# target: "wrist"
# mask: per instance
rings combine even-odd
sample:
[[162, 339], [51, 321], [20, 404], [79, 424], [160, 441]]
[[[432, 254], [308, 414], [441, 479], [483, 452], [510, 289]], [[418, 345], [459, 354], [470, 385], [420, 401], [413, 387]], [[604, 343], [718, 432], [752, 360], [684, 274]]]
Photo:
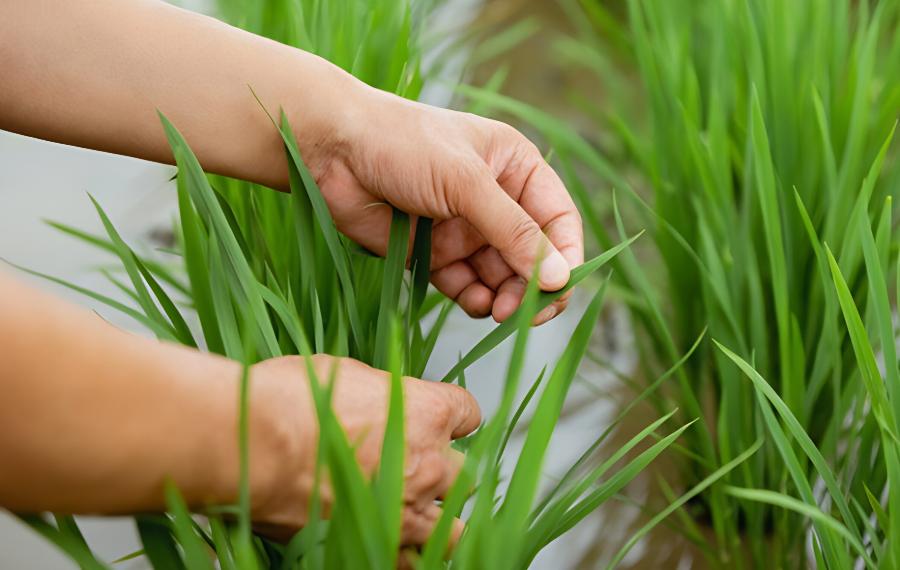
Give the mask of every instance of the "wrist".
[[314, 178], [318, 181], [328, 172], [331, 164], [335, 161], [347, 162], [352, 155], [358, 139], [358, 127], [364, 120], [365, 110], [372, 107], [368, 102], [371, 98], [373, 89], [339, 67], [317, 56], [303, 52], [297, 52], [302, 61], [303, 71], [301, 77], [314, 77], [317, 84], [316, 89], [310, 89], [306, 83], [299, 86], [301, 92], [296, 96], [288, 98], [289, 103], [283, 105], [284, 111], [293, 130], [301, 156]]
[[[306, 516], [307, 500], [312, 491], [316, 457], [317, 426], [315, 412], [310, 398], [304, 362], [299, 358], [282, 358], [260, 363], [252, 367], [250, 372], [248, 430], [250, 501], [254, 521], [264, 524], [286, 525]], [[234, 431], [228, 434], [234, 446], [225, 456], [222, 472], [227, 474], [227, 486], [231, 489], [236, 503], [240, 482], [239, 415], [235, 414]]]

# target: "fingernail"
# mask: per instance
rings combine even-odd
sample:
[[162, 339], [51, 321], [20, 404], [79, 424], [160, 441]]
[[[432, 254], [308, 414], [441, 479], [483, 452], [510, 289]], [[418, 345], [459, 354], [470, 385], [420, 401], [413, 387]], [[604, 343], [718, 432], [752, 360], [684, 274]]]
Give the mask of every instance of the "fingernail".
[[561, 289], [568, 281], [570, 272], [568, 264], [559, 252], [554, 251], [542, 261], [539, 273], [539, 278], [541, 289], [551, 291]]
[[550, 305], [540, 312], [535, 318], [535, 323], [540, 324], [548, 321], [555, 317], [557, 313], [557, 309], [554, 305]]

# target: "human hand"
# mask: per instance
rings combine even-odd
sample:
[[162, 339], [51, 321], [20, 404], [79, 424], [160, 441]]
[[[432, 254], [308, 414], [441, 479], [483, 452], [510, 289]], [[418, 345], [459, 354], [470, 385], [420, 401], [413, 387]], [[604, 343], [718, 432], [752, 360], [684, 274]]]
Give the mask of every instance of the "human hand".
[[[272, 110], [283, 108], [297, 131], [298, 146], [322, 189], [340, 231], [380, 255], [386, 251], [391, 208], [369, 206], [386, 202], [412, 215], [434, 217], [432, 280], [437, 288], [456, 301], [470, 314], [504, 320], [516, 309], [539, 253], [545, 256], [539, 278], [542, 290], [557, 290], [567, 282], [570, 267], [582, 262], [583, 240], [579, 216], [562, 183], [528, 139], [507, 125], [477, 116], [430, 107], [371, 88], [322, 58], [251, 34], [162, 2], [71, 2], [54, 5], [53, 18], [46, 18], [46, 3], [21, 0], [0, 19], [0, 33], [12, 53], [29, 53], [30, 65], [20, 65], [15, 57], [0, 62], [5, 89], [0, 90], [0, 128], [50, 140], [164, 162], [174, 160], [155, 110], [160, 110], [184, 133], [205, 170], [284, 189], [289, 180], [282, 142], [247, 86]], [[565, 298], [544, 310], [537, 320], [547, 320], [565, 307]]]
[[[166, 483], [174, 484], [191, 508], [200, 511], [210, 506], [237, 504], [241, 479], [237, 430], [241, 420], [236, 399], [242, 374], [241, 363], [220, 356], [123, 332], [90, 313], [7, 278], [0, 270], [0, 343], [6, 350], [0, 371], [5, 391], [0, 406], [0, 461], [17, 469], [0, 469], [0, 508], [23, 513], [46, 512], [115, 515], [164, 511]], [[255, 364], [250, 370], [249, 429], [251, 515], [259, 530], [278, 538], [288, 538], [306, 523], [315, 474], [318, 431], [306, 363], [301, 357], [284, 357]], [[469, 393], [454, 385], [404, 378], [406, 441], [402, 541], [412, 546], [424, 544], [442, 511], [433, 502], [451, 487], [462, 464], [462, 454], [450, 449], [450, 440], [467, 435], [480, 425], [479, 405]], [[350, 359], [320, 355], [311, 357], [316, 376], [323, 383], [336, 371], [332, 406], [358, 456], [363, 471], [370, 476], [378, 467], [391, 389], [388, 374]], [[326, 515], [334, 497], [326, 482], [321, 490]], [[463, 523], [455, 521], [453, 538], [459, 538]]]
[[[434, 218], [432, 262], [432, 283], [473, 317], [492, 315], [498, 322], [507, 319], [518, 307], [540, 251], [544, 253], [539, 274], [541, 290], [559, 290], [568, 280], [570, 268], [583, 262], [583, 237], [580, 215], [560, 179], [529, 140], [506, 124], [470, 114], [431, 107], [364, 86], [347, 95], [348, 112], [334, 114], [342, 124], [330, 126], [330, 134], [316, 137], [324, 143], [304, 155], [318, 182], [340, 231], [377, 254], [386, 253], [392, 208], [372, 204], [387, 203], [410, 214]], [[536, 319], [537, 324], [547, 321], [566, 308], [568, 294], [543, 311]]]
[[[255, 478], [253, 518], [257, 530], [276, 538], [289, 538], [306, 523], [313, 487], [318, 432], [305, 363], [301, 357], [282, 357], [258, 363], [251, 369], [252, 402], [251, 421], [256, 418], [264, 425], [250, 436], [260, 442], [258, 449], [251, 440], [251, 481]], [[441, 509], [433, 502], [449, 490], [463, 464], [463, 455], [450, 447], [450, 440], [466, 436], [478, 427], [481, 418], [478, 404], [468, 392], [455, 385], [404, 378], [406, 438], [403, 523], [400, 540], [404, 546], [419, 546], [426, 542], [441, 515]], [[352, 359], [317, 354], [311, 358], [317, 378], [323, 383], [336, 371], [332, 404], [337, 417], [355, 448], [360, 465], [366, 475], [372, 475], [378, 467], [387, 415], [390, 387], [389, 375]], [[326, 481], [320, 491], [326, 516], [333, 500], [333, 494]], [[462, 533], [463, 523], [456, 519], [451, 539], [454, 544]]]

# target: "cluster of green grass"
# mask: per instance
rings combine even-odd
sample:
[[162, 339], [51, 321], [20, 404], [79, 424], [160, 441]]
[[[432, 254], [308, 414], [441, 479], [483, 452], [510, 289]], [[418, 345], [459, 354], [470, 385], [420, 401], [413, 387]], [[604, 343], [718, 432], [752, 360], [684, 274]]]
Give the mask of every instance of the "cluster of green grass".
[[[683, 352], [704, 328], [722, 348], [704, 342], [657, 401], [662, 410], [678, 404], [688, 418], [703, 418], [689, 436], [683, 474], [688, 484], [738, 455], [767, 433], [763, 451], [702, 495], [682, 516], [687, 536], [701, 545], [711, 565], [740, 564], [748, 553], [753, 565], [798, 566], [814, 561], [831, 568], [849, 568], [851, 559], [895, 568], [896, 512], [888, 499], [889, 478], [896, 478], [893, 324], [883, 276], [889, 273], [900, 237], [892, 220], [891, 198], [900, 185], [900, 162], [891, 144], [900, 104], [900, 6], [896, 1], [631, 0], [613, 5], [587, 0], [562, 3], [571, 12], [576, 34], [555, 46], [563, 60], [595, 75], [603, 93], [601, 105], [584, 93], [571, 93], [572, 101], [594, 120], [589, 132], [559, 122], [536, 109], [484, 89], [462, 89], [482, 105], [517, 116], [540, 130], [555, 147], [558, 163], [599, 247], [607, 248], [630, 227], [649, 228], [653, 247], [645, 258], [628, 251], [616, 260], [616, 283], [641, 333], [643, 373], [653, 379], [656, 368]], [[695, 521], [708, 518], [718, 540], [709, 546]], [[885, 377], [874, 367], [873, 353], [887, 361]], [[813, 548], [805, 548], [810, 528], [800, 522], [812, 520]], [[599, 181], [604, 192], [587, 191]]]
[[[359, 345], [376, 348], [365, 361], [392, 371], [390, 408], [379, 473], [369, 482], [354, 459], [353, 449], [332, 411], [327, 379], [312, 382], [320, 431], [318, 465], [320, 480], [328, 479], [336, 498], [328, 521], [321, 520], [319, 499], [314, 495], [310, 523], [285, 546], [251, 536], [246, 437], [247, 374], [241, 383], [242, 485], [239, 504], [209, 511], [209, 529], [193, 522], [175, 487], [167, 490], [170, 514], [136, 518], [143, 551], [154, 568], [212, 568], [214, 558], [224, 568], [394, 568], [398, 561], [402, 499], [404, 441], [402, 375], [423, 357], [418, 317], [428, 312], [424, 299], [427, 281], [417, 281], [414, 268], [401, 300], [410, 227], [400, 213], [395, 216], [381, 283], [360, 282], [348, 271], [347, 291], [338, 284], [337, 314], [359, 287], [375, 287], [382, 294]], [[414, 556], [421, 568], [476, 567], [491, 559], [491, 567], [524, 568], [544, 548], [618, 491], [687, 429], [685, 425], [666, 435], [614, 470], [615, 466], [671, 418], [671, 413], [647, 426], [599, 468], [581, 470], [587, 455], [573, 465], [552, 490], [537, 502], [543, 462], [550, 439], [601, 308], [605, 289], [598, 290], [553, 372], [536, 377], [524, 397], [516, 401], [530, 324], [540, 311], [629, 246], [634, 237], [575, 269], [569, 284], [560, 292], [538, 293], [532, 285], [524, 305], [505, 323], [498, 326], [459, 360], [442, 381], [464, 381], [464, 369], [515, 333], [517, 338], [506, 379], [502, 404], [489, 422], [462, 446], [469, 451], [463, 473], [444, 502], [444, 516], [427, 546]], [[248, 236], [232, 220], [181, 134], [163, 117], [179, 169], [178, 182], [182, 237], [179, 244], [190, 284], [183, 285], [198, 312], [204, 342], [211, 347], [221, 342], [221, 353], [247, 363], [285, 354], [311, 355], [314, 345], [325, 338], [321, 323], [305, 323], [288, 283], [279, 283], [272, 272], [264, 267], [265, 283], [254, 274], [251, 260], [270, 256], [266, 249], [246, 250]], [[96, 205], [108, 238], [88, 235], [60, 225], [67, 231], [118, 254], [129, 283], [118, 282], [140, 309], [57, 280], [135, 318], [163, 339], [197, 347], [199, 340], [162, 282], [177, 280], [164, 266], [146, 261], [125, 244], [101, 208]], [[289, 126], [285, 122], [281, 130], [291, 165], [294, 224], [283, 229], [285, 238], [300, 249], [304, 238], [294, 227], [309, 222], [324, 244], [332, 243], [336, 249], [317, 252], [319, 262], [359, 254], [335, 231], [326, 210], [317, 220], [303, 217], [325, 201], [301, 161]], [[71, 516], [57, 516], [55, 526], [39, 516], [25, 519], [87, 569], [106, 567], [94, 558]], [[466, 535], [450, 561], [444, 561], [453, 517], [460, 515], [467, 501], [473, 503]], [[506, 445], [529, 404], [535, 409], [522, 451], [510, 460]], [[504, 459], [517, 462], [508, 486], [500, 485]], [[355, 338], [348, 327], [337, 332], [344, 339], [332, 346], [345, 350]], [[209, 293], [209, 311], [204, 315], [198, 290]], [[413, 247], [425, 259], [412, 259], [427, 268], [427, 250]], [[599, 446], [612, 431], [608, 429], [588, 451]], [[429, 353], [438, 323], [428, 334]], [[509, 557], [509, 544], [515, 544], [518, 557]], [[316, 302], [320, 295], [313, 289], [307, 302]], [[297, 371], [315, 376], [311, 365]]]
[[[314, 179], [306, 169], [286, 117], [272, 123], [283, 140], [290, 171], [290, 193], [279, 193], [241, 181], [206, 175], [177, 128], [161, 116], [177, 165], [178, 220], [175, 224], [177, 267], [138, 253], [124, 242], [100, 206], [95, 203], [107, 236], [98, 236], [56, 223], [57, 228], [116, 255], [125, 273], [106, 273], [131, 302], [124, 303], [58, 280], [138, 320], [159, 338], [223, 354], [247, 364], [278, 355], [324, 353], [350, 356], [392, 372], [390, 405], [379, 471], [369, 480], [354, 458], [354, 451], [331, 408], [329, 382], [311, 382], [320, 432], [317, 481], [331, 485], [336, 499], [324, 521], [318, 496], [313, 496], [308, 525], [285, 545], [254, 536], [251, 529], [246, 415], [249, 376], [245, 371], [239, 395], [242, 486], [238, 503], [209, 510], [203, 525], [193, 520], [175, 488], [167, 489], [169, 513], [135, 518], [143, 549], [128, 557], [143, 556], [157, 569], [346, 568], [395, 568], [398, 563], [404, 465], [404, 428], [401, 376], [422, 374], [452, 304], [428, 288], [431, 223], [394, 211], [387, 257], [375, 258], [339, 234]], [[668, 433], [661, 432], [675, 411], [663, 413], [598, 466], [590, 460], [619, 422], [615, 420], [547, 491], [541, 488], [544, 459], [563, 406], [601, 309], [605, 285], [595, 294], [556, 367], [531, 379], [524, 397], [519, 397], [530, 323], [543, 307], [628, 250], [630, 237], [575, 270], [565, 290], [540, 294], [532, 284], [521, 309], [474, 346], [442, 379], [465, 385], [465, 369], [506, 339], [516, 336], [500, 405], [476, 434], [457, 445], [468, 452], [461, 476], [442, 503], [443, 515], [427, 546], [408, 555], [418, 568], [525, 568], [543, 548], [620, 491], [657, 456], [688, 431], [689, 421]], [[317, 1], [221, 3], [236, 24], [324, 55], [376, 86], [414, 97], [421, 86], [417, 46], [417, 12], [407, 2]], [[92, 553], [71, 516], [58, 515], [54, 524], [41, 515], [25, 519], [85, 568], [106, 568]], [[720, 479], [757, 450], [758, 444], [716, 469], [642, 528], [614, 557], [615, 565], [652, 526]], [[521, 452], [510, 454], [506, 444], [528, 410], [532, 412]], [[453, 517], [463, 515], [468, 530], [450, 557], [446, 555]], [[654, 385], [676, 374], [687, 358], [680, 357]], [[508, 479], [503, 464], [514, 464]], [[652, 396], [653, 385], [639, 399]]]

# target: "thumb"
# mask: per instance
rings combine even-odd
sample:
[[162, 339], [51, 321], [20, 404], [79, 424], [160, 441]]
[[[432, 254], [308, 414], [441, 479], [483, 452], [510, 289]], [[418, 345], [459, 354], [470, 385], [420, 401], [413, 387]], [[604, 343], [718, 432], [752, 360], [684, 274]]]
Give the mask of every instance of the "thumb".
[[538, 275], [540, 289], [547, 291], [560, 290], [569, 280], [570, 269], [565, 259], [546, 237], [537, 223], [519, 204], [508, 195], [490, 175], [481, 175], [470, 191], [460, 193], [458, 211], [485, 239], [489, 244], [496, 248], [507, 263], [517, 274], [525, 279], [530, 279], [533, 274], [535, 263], [541, 263]]

